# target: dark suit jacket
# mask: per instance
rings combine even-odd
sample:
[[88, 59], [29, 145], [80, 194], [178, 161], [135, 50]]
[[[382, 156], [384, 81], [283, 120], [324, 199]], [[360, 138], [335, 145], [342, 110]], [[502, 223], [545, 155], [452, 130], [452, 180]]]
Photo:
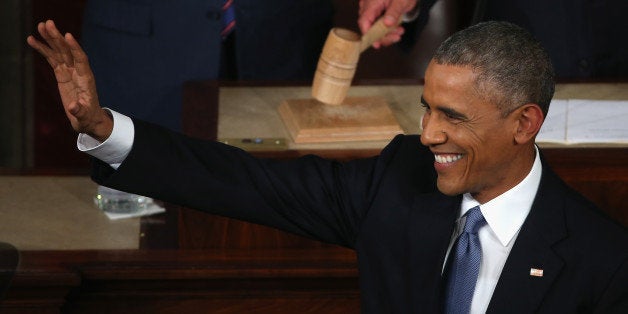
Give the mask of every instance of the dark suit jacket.
[[[221, 7], [224, 0], [89, 0], [86, 6], [82, 34], [82, 44], [88, 55], [95, 75], [101, 103], [118, 111], [177, 130], [182, 126], [180, 122], [182, 86], [185, 81], [214, 79], [219, 78], [219, 69], [221, 62]], [[237, 24], [235, 34], [235, 47], [239, 79], [252, 80], [311, 80], [326, 37], [332, 26], [333, 7], [330, 0], [235, 0]]]
[[[136, 134], [133, 150], [117, 171], [97, 161], [92, 177], [99, 183], [209, 212], [268, 225], [316, 239], [356, 249], [359, 265], [362, 307], [363, 313], [436, 313], [440, 311], [441, 270], [461, 200], [460, 196], [448, 197], [436, 190], [432, 154], [420, 142], [418, 136], [398, 136], [376, 157], [341, 163], [311, 156], [289, 161], [262, 160], [254, 158], [239, 149], [216, 143], [187, 138], [135, 120]], [[542, 179], [537, 196], [507, 260], [489, 306], [489, 313], [569, 313], [590, 312], [607, 313], [625, 310], [628, 303], [628, 235], [625, 229], [607, 219], [594, 206], [568, 187], [544, 164]], [[530, 276], [530, 268], [544, 269], [543, 277]]]

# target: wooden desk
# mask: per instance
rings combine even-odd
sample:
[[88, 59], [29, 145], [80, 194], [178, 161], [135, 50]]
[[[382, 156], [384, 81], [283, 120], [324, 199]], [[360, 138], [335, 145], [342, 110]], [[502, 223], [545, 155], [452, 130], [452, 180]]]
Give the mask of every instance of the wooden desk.
[[[10, 288], [4, 296], [0, 294], [0, 313], [266, 313], [293, 313], [305, 309], [311, 313], [359, 313], [359, 296], [355, 255], [353, 251], [331, 246], [317, 249], [310, 247], [289, 249], [207, 248], [200, 250], [179, 248], [175, 245], [159, 243], [160, 247], [173, 246], [169, 249], [147, 249], [148, 242], [140, 240], [153, 235], [141, 233], [142, 225], [161, 225], [180, 209], [169, 207], [167, 214], [150, 217], [111, 221], [94, 205], [92, 199], [96, 186], [87, 176], [0, 175], [0, 240], [14, 244], [19, 248], [17, 269], [0, 269], [0, 288], [4, 287], [7, 280], [11, 280]], [[0, 254], [1, 266], [5, 267], [6, 256]], [[176, 226], [169, 233], [178, 233]]]

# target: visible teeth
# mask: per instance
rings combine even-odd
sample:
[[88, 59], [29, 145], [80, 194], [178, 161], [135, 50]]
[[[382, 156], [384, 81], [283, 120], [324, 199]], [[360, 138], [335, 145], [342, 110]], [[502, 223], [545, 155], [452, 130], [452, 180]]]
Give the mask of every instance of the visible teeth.
[[447, 156], [439, 155], [435, 155], [435, 161], [438, 163], [449, 163], [454, 162], [462, 158], [462, 154], [460, 154], [453, 156], [449, 155]]

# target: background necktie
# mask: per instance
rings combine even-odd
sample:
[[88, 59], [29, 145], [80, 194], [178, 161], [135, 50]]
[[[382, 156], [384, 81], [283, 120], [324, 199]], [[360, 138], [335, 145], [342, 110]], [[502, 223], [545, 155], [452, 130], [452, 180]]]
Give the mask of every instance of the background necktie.
[[468, 211], [466, 215], [466, 220], [463, 232], [458, 238], [450, 253], [453, 257], [447, 276], [447, 284], [445, 306], [445, 313], [469, 313], [471, 303], [473, 296], [481, 262], [482, 256], [481, 246], [478, 235], [478, 231], [486, 222], [478, 205]]
[[236, 23], [235, 18], [235, 9], [233, 5], [233, 0], [225, 0], [222, 9], [222, 26], [221, 35], [224, 40], [232, 31], [235, 27]]

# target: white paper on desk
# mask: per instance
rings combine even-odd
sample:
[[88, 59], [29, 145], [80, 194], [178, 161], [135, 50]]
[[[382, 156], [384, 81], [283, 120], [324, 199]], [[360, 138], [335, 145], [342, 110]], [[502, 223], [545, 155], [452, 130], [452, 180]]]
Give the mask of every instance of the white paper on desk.
[[572, 143], [628, 143], [628, 101], [595, 100], [571, 99], [569, 101], [567, 121], [567, 142]]
[[537, 142], [553, 142], [564, 143], [567, 139], [567, 117], [569, 101], [561, 99], [555, 99], [551, 101], [548, 113], [541, 128], [537, 137]]

